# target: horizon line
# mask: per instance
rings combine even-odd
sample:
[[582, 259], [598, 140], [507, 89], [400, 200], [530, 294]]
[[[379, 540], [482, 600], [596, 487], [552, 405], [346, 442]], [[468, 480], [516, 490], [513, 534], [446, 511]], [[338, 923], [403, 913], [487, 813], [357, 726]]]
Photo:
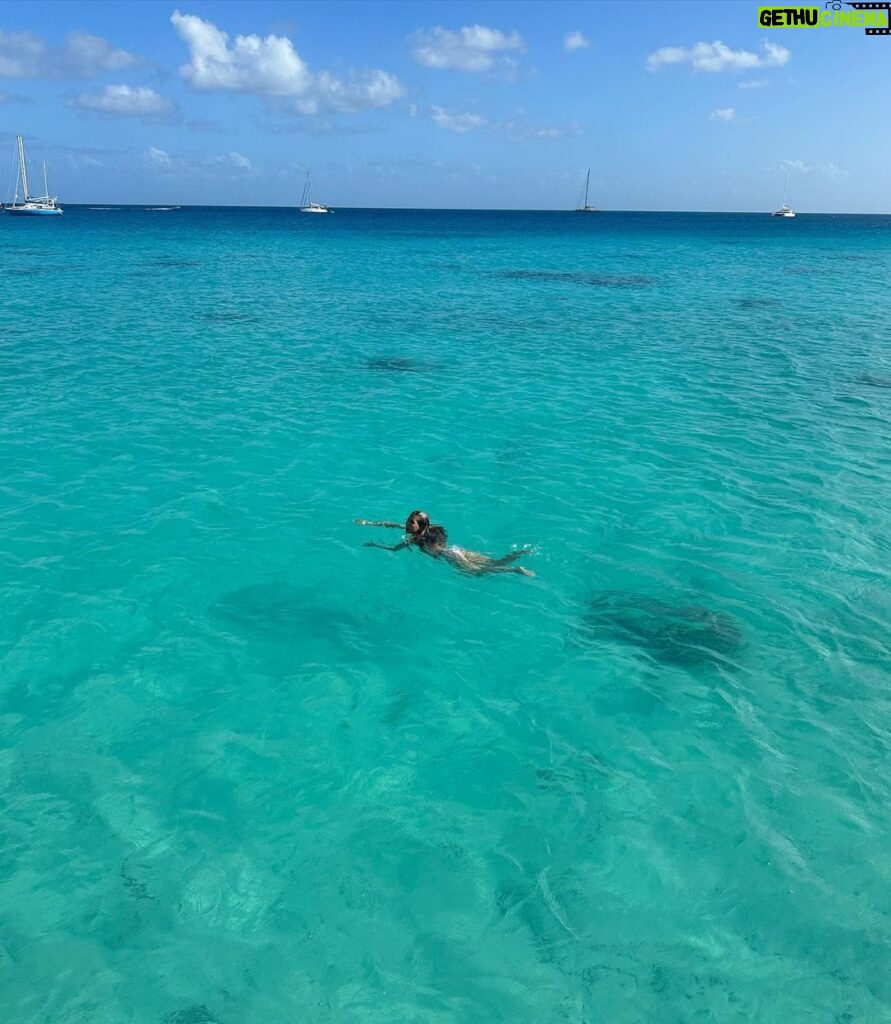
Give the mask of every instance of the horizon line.
[[[580, 212], [574, 208], [431, 207], [399, 206], [365, 206], [333, 205], [328, 208], [334, 211], [418, 212], [437, 213], [455, 212], [480, 213], [542, 213], [568, 214]], [[58, 200], [63, 207], [81, 207], [102, 206], [110, 208], [125, 208], [176, 207], [180, 209], [243, 209], [300, 211], [299, 206], [288, 204], [199, 204], [178, 202], [120, 202], [100, 201], [68, 202]], [[596, 214], [656, 214], [773, 216], [773, 210], [695, 210], [673, 209], [613, 209], [597, 208]], [[891, 211], [884, 213], [844, 211], [820, 212], [796, 210], [796, 216], [891, 216]]]

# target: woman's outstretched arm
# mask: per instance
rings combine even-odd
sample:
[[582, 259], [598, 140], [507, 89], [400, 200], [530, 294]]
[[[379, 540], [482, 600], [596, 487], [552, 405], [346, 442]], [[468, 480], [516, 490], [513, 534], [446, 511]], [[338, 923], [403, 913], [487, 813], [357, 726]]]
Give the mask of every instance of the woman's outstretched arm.
[[381, 544], [371, 541], [365, 542], [364, 546], [382, 549], [395, 552], [408, 547], [410, 543], [409, 541], [403, 541], [398, 544], [393, 546]]
[[405, 525], [406, 524], [389, 521], [374, 521], [358, 518], [354, 520], [357, 525], [379, 527], [404, 529]]

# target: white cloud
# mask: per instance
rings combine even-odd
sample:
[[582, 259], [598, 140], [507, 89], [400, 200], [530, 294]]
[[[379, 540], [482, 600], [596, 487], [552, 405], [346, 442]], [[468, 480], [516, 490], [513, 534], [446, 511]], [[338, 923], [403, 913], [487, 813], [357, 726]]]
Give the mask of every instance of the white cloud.
[[170, 20], [190, 50], [190, 62], [180, 67], [180, 75], [198, 91], [220, 90], [289, 100], [300, 113], [314, 114], [322, 110], [347, 112], [390, 105], [405, 92], [395, 75], [377, 69], [351, 73], [345, 81], [327, 72], [313, 73], [286, 36], [237, 35], [231, 45], [228, 35], [213, 24], [194, 15], [185, 15], [175, 10]]
[[743, 89], [756, 89], [765, 87], [769, 85], [769, 80], [765, 79], [759, 79], [755, 80], [745, 80], [738, 83], [738, 88]]
[[68, 36], [64, 50], [63, 59], [70, 77], [88, 78], [103, 72], [119, 71], [129, 69], [140, 63], [138, 59], [126, 51], [115, 47], [103, 38], [80, 32], [74, 32]]
[[227, 154], [225, 159], [233, 167], [244, 170], [252, 170], [252, 165], [249, 159], [236, 151], [232, 151]]
[[729, 71], [740, 71], [755, 68], [784, 66], [790, 57], [790, 50], [771, 42], [763, 41], [761, 54], [743, 50], [733, 50], [720, 41], [709, 42], [699, 42], [690, 47], [664, 47], [651, 54], [646, 61], [646, 66], [649, 71], [654, 72], [663, 66], [674, 64], [690, 64], [694, 71], [717, 73]]
[[416, 62], [429, 68], [464, 71], [477, 73], [491, 71], [499, 66], [512, 68], [516, 65], [513, 59], [504, 55], [505, 51], [525, 52], [525, 46], [522, 36], [516, 31], [509, 33], [479, 25], [472, 25], [453, 31], [438, 27], [418, 31], [412, 38], [413, 45], [412, 54]]
[[470, 113], [457, 113], [453, 114], [438, 106], [432, 106], [430, 112], [430, 117], [438, 126], [459, 133], [463, 133], [488, 127], [489, 123], [484, 117]]
[[850, 172], [831, 162], [819, 166], [817, 169], [823, 174], [831, 180], [835, 180], [849, 176]]
[[382, 70], [373, 69], [358, 75], [353, 75], [347, 82], [326, 72], [321, 72], [316, 78], [313, 93], [298, 100], [297, 109], [306, 114], [314, 114], [322, 110], [349, 112], [370, 108], [382, 108], [390, 105], [403, 95], [404, 90], [396, 77]]
[[566, 125], [546, 126], [539, 126], [531, 125], [523, 121], [509, 121], [503, 123], [503, 128], [510, 137], [515, 140], [530, 139], [549, 140], [583, 136], [584, 133], [580, 125], [574, 121]]
[[144, 162], [155, 171], [162, 172], [164, 177], [197, 176], [210, 177], [214, 178], [253, 175], [257, 173], [248, 157], [236, 151], [220, 154], [189, 154], [181, 156], [173, 156], [164, 150], [151, 146], [143, 155]]
[[76, 170], [92, 170], [104, 166], [103, 161], [89, 155], [84, 155], [70, 154], [67, 159], [70, 166]]
[[724, 122], [731, 122], [738, 119], [737, 114], [734, 108], [730, 107], [726, 108], [719, 108], [712, 111], [709, 115], [709, 120]]
[[271, 35], [262, 40], [259, 36], [236, 36], [233, 46], [229, 47], [229, 36], [210, 22], [193, 15], [184, 15], [175, 10], [170, 20], [190, 50], [191, 63], [180, 68], [180, 74], [198, 90], [224, 90], [274, 96], [293, 96], [308, 93], [313, 79], [307, 65], [297, 53], [289, 38]]
[[116, 48], [106, 39], [83, 32], [71, 32], [61, 47], [50, 47], [41, 37], [29, 32], [9, 33], [0, 31], [0, 77], [27, 79], [47, 78], [58, 79], [82, 79], [91, 78], [103, 73], [130, 69], [142, 63], [140, 59], [122, 49]]
[[131, 87], [125, 84], [107, 85], [101, 92], [92, 94], [81, 94], [68, 100], [66, 105], [110, 116], [131, 117], [138, 117], [144, 120], [157, 120], [169, 117], [176, 109], [172, 100], [162, 96], [149, 87]]
[[173, 162], [170, 156], [166, 151], [152, 146], [147, 150], [145, 155], [148, 162], [157, 167], [163, 169], [169, 169]]
[[41, 64], [48, 48], [41, 39], [29, 32], [9, 33], [0, 31], [0, 76], [11, 78], [39, 78]]
[[504, 121], [492, 121], [480, 115], [469, 112], [450, 112], [439, 106], [432, 106], [429, 112], [430, 119], [440, 127], [461, 134], [478, 131], [483, 131], [505, 135], [514, 140], [538, 139], [542, 140], [559, 139], [583, 134], [581, 127], [575, 121], [567, 125], [545, 126], [532, 125], [521, 118]]
[[566, 34], [564, 41], [564, 50], [571, 51], [590, 48], [590, 42], [580, 31], [576, 30]]
[[792, 174], [807, 174], [815, 172], [831, 180], [836, 180], [850, 176], [850, 172], [844, 169], [833, 162], [828, 162], [818, 165], [810, 165], [801, 160], [795, 160], [783, 159], [778, 166], [770, 169]]
[[371, 134], [384, 130], [381, 126], [354, 120], [347, 122], [340, 118], [315, 115], [311, 116], [295, 117], [292, 111], [288, 111], [287, 121], [267, 123], [264, 127], [274, 134], [300, 134], [312, 136], [316, 138], [339, 137]]
[[800, 160], [793, 160], [783, 159], [779, 166], [780, 170], [788, 172], [809, 173], [813, 168]]

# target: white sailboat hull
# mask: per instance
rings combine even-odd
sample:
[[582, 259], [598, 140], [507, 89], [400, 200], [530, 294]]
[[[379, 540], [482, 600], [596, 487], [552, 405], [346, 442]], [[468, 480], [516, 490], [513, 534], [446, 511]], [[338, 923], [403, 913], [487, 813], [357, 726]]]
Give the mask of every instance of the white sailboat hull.
[[61, 215], [63, 210], [56, 197], [50, 196], [47, 182], [46, 163], [43, 164], [43, 171], [45, 194], [41, 196], [32, 195], [29, 188], [24, 143], [24, 137], [20, 135], [15, 138], [19, 165], [19, 178], [22, 189], [22, 202], [18, 198], [18, 182], [16, 186], [16, 195], [12, 203], [0, 208], [11, 215], [24, 216], [46, 216]]
[[323, 204], [313, 201], [312, 195], [311, 176], [308, 171], [300, 205], [298, 208], [299, 212], [309, 214], [324, 214], [331, 213], [334, 211]]
[[576, 213], [597, 213], [597, 207], [591, 205], [588, 201], [588, 189], [591, 183], [591, 169], [589, 166], [588, 173], [585, 177], [585, 198], [584, 203], [581, 196], [579, 198], [579, 204], [576, 208]]
[[580, 213], [597, 213], [598, 209], [590, 205], [588, 199], [589, 195], [590, 173], [589, 167], [586, 177], [584, 191], [584, 199], [580, 196], [575, 212]]
[[787, 204], [789, 181], [789, 175], [787, 174], [786, 183], [782, 200], [781, 207], [773, 213], [773, 217], [791, 218], [795, 218], [795, 213]]
[[63, 215], [63, 210], [60, 206], [29, 203], [28, 204], [12, 205], [5, 207], [5, 212], [11, 215], [22, 216], [42, 216]]

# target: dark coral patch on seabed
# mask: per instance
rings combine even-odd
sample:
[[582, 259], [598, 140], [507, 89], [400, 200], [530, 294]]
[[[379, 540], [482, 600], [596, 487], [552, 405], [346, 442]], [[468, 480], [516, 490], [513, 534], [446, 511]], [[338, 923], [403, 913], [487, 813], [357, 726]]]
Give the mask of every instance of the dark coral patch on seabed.
[[532, 281], [545, 281], [576, 284], [609, 288], [630, 288], [647, 286], [655, 283], [656, 278], [646, 275], [609, 274], [568, 271], [512, 270], [497, 272], [494, 276], [507, 280]]
[[780, 307], [782, 303], [779, 299], [773, 298], [766, 298], [755, 297], [751, 298], [740, 298], [733, 301], [742, 309], [770, 309]]
[[891, 376], [887, 377], [868, 375], [862, 375], [856, 378], [856, 383], [875, 388], [891, 390]]
[[318, 593], [310, 587], [302, 588], [283, 582], [270, 584], [253, 584], [231, 591], [220, 598], [212, 607], [212, 612], [242, 633], [261, 636], [269, 639], [286, 641], [306, 631], [341, 644], [350, 636], [363, 630], [366, 622], [349, 611], [319, 603]]
[[699, 605], [674, 605], [661, 600], [623, 591], [606, 591], [590, 599], [573, 638], [575, 645], [592, 645], [602, 640], [616, 640], [637, 647], [664, 663], [692, 666], [697, 664], [723, 662], [738, 652], [743, 645], [743, 633], [736, 621], [724, 612], [715, 611]]
[[373, 372], [418, 373], [435, 372], [442, 369], [441, 365], [430, 362], [417, 360], [406, 357], [380, 357], [367, 360], [365, 364], [365, 369]]

